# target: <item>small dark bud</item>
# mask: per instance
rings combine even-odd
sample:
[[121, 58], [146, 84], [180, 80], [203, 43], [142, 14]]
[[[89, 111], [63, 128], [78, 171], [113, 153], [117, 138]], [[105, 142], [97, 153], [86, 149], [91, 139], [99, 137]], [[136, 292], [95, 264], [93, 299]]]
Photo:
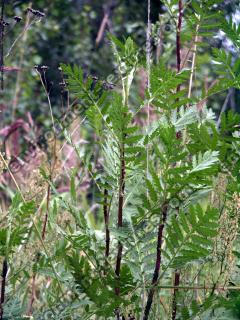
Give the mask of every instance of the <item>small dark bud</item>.
[[103, 83], [103, 88], [106, 90], [110, 90], [114, 89], [114, 88], [116, 85], [112, 83], [106, 82]]
[[9, 26], [9, 23], [5, 21], [3, 21], [3, 25], [4, 27]]
[[160, 10], [159, 13], [162, 14], [166, 13], [167, 11], [167, 7], [165, 5], [161, 4]]
[[170, 24], [166, 24], [165, 29], [166, 33], [167, 32], [171, 31], [171, 25]]
[[176, 134], [176, 139], [179, 139], [177, 140], [181, 139], [182, 135], [181, 131], [178, 131]]
[[21, 17], [17, 16], [15, 16], [14, 19], [16, 22], [17, 23], [18, 23], [23, 19]]
[[60, 82], [59, 85], [61, 87], [66, 87], [66, 83], [64, 82]]

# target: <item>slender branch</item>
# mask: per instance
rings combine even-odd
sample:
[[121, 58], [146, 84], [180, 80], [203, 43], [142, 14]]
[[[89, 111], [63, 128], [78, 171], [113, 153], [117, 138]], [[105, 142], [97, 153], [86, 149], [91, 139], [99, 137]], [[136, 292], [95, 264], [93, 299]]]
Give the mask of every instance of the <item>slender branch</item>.
[[161, 21], [161, 17], [159, 14], [159, 21], [158, 36], [157, 41], [156, 58], [156, 62], [159, 63], [160, 57], [162, 53], [163, 47], [163, 39], [164, 41], [162, 26]]
[[[179, 0], [178, 3], [178, 19], [176, 37], [176, 48], [177, 68], [177, 72], [180, 72], [181, 68], [181, 31], [182, 27], [183, 11], [183, 5], [182, 0]], [[172, 320], [174, 320], [176, 319], [177, 309], [177, 289], [174, 289], [173, 295], [172, 308]], [[176, 270], [174, 276], [174, 286], [178, 287], [180, 283], [180, 274], [178, 270]], [[177, 92], [180, 91], [181, 87], [181, 85], [178, 85], [177, 90]]]
[[[48, 102], [51, 115], [54, 136], [53, 153], [53, 161], [51, 162], [50, 169], [50, 181], [52, 181], [54, 171], [56, 163], [57, 158], [56, 151], [56, 147], [57, 143], [56, 139], [55, 126], [51, 103], [50, 94], [47, 88], [47, 84], [45, 70], [43, 70], [43, 76], [41, 73], [37, 68], [37, 73], [39, 74], [41, 83], [44, 89]], [[49, 213], [50, 202], [51, 190], [51, 186], [49, 183], [47, 189], [46, 207], [46, 211], [41, 232], [41, 241], [43, 245], [46, 236], [47, 228]], [[35, 271], [32, 277], [32, 281], [31, 294], [29, 304], [28, 315], [32, 315], [32, 310], [35, 299], [36, 285], [36, 279], [37, 275]], [[40, 257], [38, 254], [36, 260], [38, 263]]]
[[2, 0], [1, 9], [0, 26], [0, 62], [1, 80], [1, 89], [3, 92], [4, 88], [4, 16], [5, 0]]
[[[122, 144], [121, 157], [121, 166], [120, 173], [119, 186], [118, 205], [118, 228], [121, 228], [123, 225], [123, 208], [124, 202], [125, 182], [125, 159], [124, 144]], [[122, 245], [121, 241], [118, 241], [118, 248], [116, 265], [115, 272], [117, 279], [121, 278], [120, 277], [121, 264], [122, 256], [123, 245]], [[120, 288], [117, 286], [115, 290], [116, 295], [119, 296], [120, 292]]]
[[[50, 167], [50, 182], [52, 179], [57, 159], [56, 150], [57, 142], [56, 140], [55, 123], [53, 115], [52, 105], [50, 96], [50, 92], [47, 87], [46, 72], [44, 68], [41, 73], [38, 67], [37, 69], [36, 67], [36, 72], [38, 73], [42, 85], [47, 98], [48, 103], [52, 121], [54, 138], [53, 151], [53, 160]], [[43, 241], [45, 239], [47, 224], [48, 223], [49, 209], [50, 199], [51, 189], [50, 185], [48, 185], [47, 192], [47, 206], [43, 224], [42, 233], [42, 237]]]
[[173, 290], [171, 289], [184, 290], [206, 290], [213, 291], [211, 290], [218, 291], [218, 290], [221, 291], [235, 290], [240, 291], [240, 285], [232, 286], [215, 286], [217, 285], [211, 286], [198, 285], [196, 286], [179, 286], [165, 285], [161, 285], [157, 287], [160, 289], [166, 289]]
[[[148, 11], [147, 19], [147, 23], [146, 44], [146, 53], [147, 73], [147, 89], [148, 95], [150, 98], [151, 84], [151, 30], [151, 0], [148, 0], [147, 5], [147, 13]], [[147, 105], [147, 133], [146, 131], [147, 136], [149, 135], [150, 125], [150, 101], [148, 98]], [[144, 315], [144, 307], [146, 298], [146, 294], [145, 285], [143, 286], [142, 295], [142, 308], [141, 319], [143, 319]], [[149, 177], [149, 144], [148, 142], [146, 152], [147, 150], [147, 164], [146, 173], [148, 179]], [[147, 190], [147, 194], [148, 196], [148, 192]]]
[[110, 18], [113, 11], [116, 6], [117, 8], [118, 3], [116, 1], [110, 0], [107, 4], [103, 6], [104, 14], [104, 16], [101, 23], [97, 36], [96, 40], [96, 44], [99, 45], [103, 38], [105, 30], [106, 30], [107, 25], [110, 26]]
[[193, 49], [194, 45], [194, 41], [191, 42], [186, 54], [184, 56], [181, 62], [181, 69], [185, 68], [186, 65], [188, 61], [190, 53]]
[[8, 264], [6, 258], [5, 258], [3, 262], [2, 273], [1, 291], [0, 304], [0, 319], [2, 320], [3, 318], [4, 308], [3, 310], [3, 305], [5, 301], [5, 294], [6, 284], [6, 280], [8, 269]]
[[[125, 163], [125, 152], [124, 137], [124, 133], [123, 136], [123, 141], [121, 146], [120, 155], [120, 175], [119, 182], [118, 203], [118, 229], [122, 228], [123, 224], [123, 209], [124, 203], [125, 183], [125, 176], [126, 172]], [[123, 245], [121, 241], [118, 241], [117, 257], [116, 264], [115, 273], [117, 282], [118, 282], [117, 286], [115, 288], [115, 292], [116, 296], [120, 296], [120, 288], [119, 284], [121, 268], [122, 253], [123, 249]], [[116, 314], [117, 320], [120, 320], [120, 310], [118, 307], [116, 310]]]
[[[147, 88], [148, 94], [150, 97], [151, 83], [151, 16], [150, 18], [151, 10], [151, 0], [148, 0], [148, 18], [147, 25], [146, 44], [146, 51], [147, 71]], [[149, 133], [150, 121], [150, 102], [148, 98], [147, 107], [147, 134]], [[147, 178], [149, 175], [149, 142], [147, 145]]]
[[109, 14], [110, 13], [106, 12], [105, 11], [103, 19], [101, 23], [101, 26], [100, 26], [96, 40], [96, 44], [98, 45], [101, 41], [102, 40], [105, 29], [108, 23], [109, 18]]
[[172, 305], [172, 320], [175, 320], [176, 319], [177, 311], [177, 294], [180, 282], [180, 272], [177, 270], [176, 269], [174, 276], [174, 289]]
[[[29, 21], [29, 23], [28, 24], [24, 26], [23, 30], [17, 37], [14, 41], [11, 46], [8, 50], [8, 51], [5, 55], [4, 57], [7, 58], [9, 57], [16, 45], [21, 39], [21, 38], [25, 36], [26, 32], [30, 29], [35, 22], [37, 22], [41, 21], [41, 17], [34, 17], [33, 20]], [[28, 14], [30, 14], [29, 11]]]
[[[20, 70], [19, 71], [17, 74], [16, 84], [14, 96], [12, 104], [12, 115], [14, 119], [16, 110], [21, 94], [22, 90], [21, 89], [21, 84], [23, 79], [22, 72], [22, 68], [24, 61], [24, 57], [26, 50], [27, 34], [28, 36], [27, 32], [26, 32], [23, 37], [21, 46], [19, 50], [20, 52], [19, 62], [18, 66]], [[26, 18], [25, 27], [26, 28], [30, 21], [30, 16], [29, 11]], [[31, 8], [32, 7], [32, 3], [30, 3], [29, 8]]]
[[110, 239], [109, 222], [109, 218], [108, 201], [108, 191], [105, 187], [104, 192], [104, 202], [103, 209], [104, 213], [105, 229], [105, 251], [106, 265], [107, 263], [107, 258], [109, 257], [110, 245]]
[[50, 195], [51, 189], [50, 185], [48, 185], [47, 192], [46, 206], [47, 206], [45, 215], [43, 224], [42, 231], [41, 235], [43, 240], [45, 240], [46, 232], [47, 225], [48, 221], [49, 211]]
[[177, 71], [179, 72], [181, 69], [181, 30], [182, 26], [183, 10], [183, 5], [182, 0], [179, 0], [178, 3], [178, 8], [179, 12], [178, 17], [177, 31], [176, 38], [176, 47], [177, 65]]
[[157, 250], [156, 260], [155, 264], [155, 268], [152, 280], [152, 286], [150, 290], [149, 291], [147, 301], [145, 308], [143, 320], [147, 320], [149, 316], [151, 308], [156, 287], [158, 280], [161, 267], [162, 255], [163, 232], [164, 230], [167, 218], [168, 203], [166, 201], [162, 206], [162, 215], [160, 219], [160, 221], [158, 229]]
[[194, 72], [196, 59], [197, 47], [198, 36], [199, 28], [200, 27], [199, 24], [197, 24], [196, 29], [196, 33], [194, 41], [193, 55], [192, 60], [191, 72], [189, 84], [188, 94], [188, 98], [192, 97], [191, 96], [192, 89], [193, 79]]
[[12, 179], [18, 191], [21, 196], [21, 197], [25, 203], [25, 200], [22, 193], [18, 183], [17, 182], [8, 164], [4, 158], [3, 154], [0, 151], [0, 157], [1, 159], [8, 171], [10, 176]]
[[[48, 218], [49, 212], [50, 194], [51, 188], [49, 184], [47, 190], [46, 206], [47, 206], [45, 215], [42, 229], [41, 234], [42, 242], [45, 240], [47, 227]], [[28, 313], [29, 316], [33, 315], [32, 314], [33, 306], [36, 296], [36, 279], [37, 275], [36, 272], [33, 272], [32, 279], [31, 294], [29, 302]], [[37, 255], [36, 259], [36, 263], [40, 262], [39, 261], [40, 255]]]
[[30, 298], [28, 310], [28, 316], [31, 316], [32, 314], [33, 308], [33, 304], [35, 300], [36, 296], [36, 273], [34, 273], [32, 277], [31, 295]]
[[221, 117], [223, 113], [227, 110], [228, 104], [229, 101], [231, 96], [232, 92], [233, 91], [229, 90], [224, 102], [219, 115], [217, 122], [217, 127], [219, 130], [221, 122]]

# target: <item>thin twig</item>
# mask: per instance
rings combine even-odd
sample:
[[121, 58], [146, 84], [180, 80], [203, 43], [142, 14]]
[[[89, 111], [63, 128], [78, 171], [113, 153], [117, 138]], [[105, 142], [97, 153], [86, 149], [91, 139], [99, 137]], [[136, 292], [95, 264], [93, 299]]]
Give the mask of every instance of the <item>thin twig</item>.
[[217, 121], [217, 128], [219, 129], [221, 122], [221, 117], [223, 113], [227, 110], [228, 103], [231, 96], [232, 92], [230, 89], [226, 97], [221, 110], [220, 113], [220, 114]]
[[[22, 73], [22, 67], [24, 59], [24, 53], [25, 55], [27, 36], [27, 32], [26, 32], [23, 37], [22, 45], [21, 46], [19, 51], [20, 51], [19, 63], [18, 68], [19, 66], [19, 72], [17, 73], [16, 86], [13, 100], [12, 107], [12, 117], [14, 118], [20, 95], [21, 91]], [[29, 11], [26, 18], [25, 27], [26, 28], [30, 21], [30, 16]], [[30, 9], [32, 7], [32, 3], [30, 3], [29, 6]]]
[[180, 282], [180, 273], [177, 269], [174, 274], [174, 289], [172, 305], [172, 320], [175, 320], [176, 319], [177, 311], [177, 294]]
[[176, 46], [177, 64], [177, 71], [179, 72], [181, 69], [181, 30], [182, 26], [183, 10], [183, 5], [182, 0], [179, 0], [178, 3], [178, 8], [179, 12], [178, 17], [177, 31], [176, 40]]
[[[24, 28], [23, 30], [17, 37], [12, 44], [7, 53], [5, 56], [5, 58], [9, 57], [9, 56], [14, 48], [18, 42], [25, 34], [31, 27], [35, 22], [40, 22], [41, 20], [41, 18], [38, 18], [34, 17], [34, 19], [27, 24]], [[28, 14], [30, 14], [29, 12]]]
[[2, 273], [1, 292], [0, 303], [0, 319], [2, 320], [3, 318], [4, 308], [3, 310], [3, 305], [5, 301], [5, 294], [6, 284], [6, 280], [8, 269], [8, 264], [6, 258], [5, 258], [3, 262]]
[[[147, 71], [147, 90], [150, 97], [151, 83], [151, 38], [151, 16], [150, 18], [151, 10], [151, 0], [148, 0], [148, 17], [147, 28], [146, 47], [146, 51]], [[149, 131], [150, 121], [150, 102], [148, 98], [147, 109], [147, 131]], [[147, 178], [149, 175], [149, 144], [147, 144]]]
[[104, 202], [103, 209], [104, 213], [105, 229], [105, 251], [106, 265], [107, 263], [107, 258], [109, 257], [110, 243], [110, 239], [109, 222], [109, 217], [108, 200], [108, 191], [106, 187], [104, 190]]
[[5, 159], [4, 158], [2, 153], [0, 151], [0, 157], [4, 164], [4, 165], [8, 171], [18, 191], [21, 196], [22, 199], [24, 199], [23, 195], [19, 186], [15, 178], [8, 165]]
[[100, 26], [96, 40], [96, 44], [98, 45], [101, 41], [103, 37], [104, 32], [107, 25], [108, 24], [109, 14], [110, 13], [106, 12], [105, 11], [103, 19]]
[[[50, 94], [47, 89], [47, 85], [46, 80], [45, 71], [43, 71], [43, 76], [37, 69], [37, 72], [40, 76], [41, 82], [47, 97], [48, 102], [52, 120], [53, 130], [54, 135], [53, 156], [53, 161], [51, 162], [50, 171], [50, 181], [52, 181], [52, 179], [55, 167], [57, 157], [56, 152], [56, 138], [55, 127], [51, 103]], [[49, 213], [50, 202], [51, 188], [50, 184], [48, 184], [47, 189], [46, 208], [46, 212], [44, 218], [41, 234], [42, 243], [44, 244], [44, 240], [45, 240], [48, 221]], [[33, 273], [32, 280], [32, 290], [30, 298], [28, 314], [30, 315], [32, 314], [32, 310], [33, 304], [35, 300], [36, 284], [36, 273]], [[37, 263], [39, 259], [39, 256], [37, 256]]]
[[1, 89], [3, 92], [4, 88], [4, 16], [5, 0], [2, 0], [1, 6], [1, 10], [0, 27], [0, 62], [1, 80]]
[[191, 286], [181, 286], [163, 285], [159, 285], [158, 288], [161, 289], [166, 289], [173, 290], [171, 289], [184, 290], [208, 290], [212, 291], [213, 289], [216, 291], [221, 291], [236, 290], [240, 291], [240, 285], [232, 286], [207, 286], [203, 285]]
[[32, 277], [31, 295], [30, 298], [28, 309], [27, 315], [30, 316], [32, 315], [33, 309], [33, 304], [35, 300], [36, 294], [36, 273], [34, 273]]
[[191, 96], [193, 80], [194, 71], [195, 67], [196, 56], [197, 48], [198, 34], [199, 28], [199, 24], [197, 24], [196, 29], [196, 33], [194, 41], [194, 45], [192, 61], [191, 71], [189, 85], [188, 94], [188, 98], [192, 97]]
[[118, 5], [116, 1], [110, 0], [108, 4], [103, 5], [104, 15], [99, 29], [96, 40], [96, 44], [99, 45], [103, 38], [105, 30], [106, 30], [107, 25], [110, 26], [111, 26], [110, 21], [110, 17], [115, 7]]
[[[120, 173], [119, 184], [118, 203], [118, 228], [122, 228], [123, 224], [123, 206], [124, 202], [125, 182], [125, 157], [124, 144], [122, 144], [121, 153], [121, 164]], [[121, 242], [122, 241], [118, 241], [118, 245], [117, 258], [115, 272], [117, 278], [119, 281], [120, 275], [121, 266], [122, 254], [123, 246]], [[118, 285], [115, 289], [115, 292], [118, 297], [120, 293], [120, 289]]]
[[[182, 0], [179, 0], [178, 3], [178, 20], [176, 36], [176, 47], [177, 67], [177, 72], [180, 72], [181, 70], [181, 31], [182, 27], [183, 11], [183, 5]], [[177, 289], [174, 289], [173, 295], [172, 308], [172, 320], [174, 320], [176, 319], [177, 309]], [[176, 269], [174, 276], [174, 286], [178, 287], [180, 283], [180, 272], [177, 270]], [[181, 87], [181, 85], [178, 85], [177, 90], [177, 92], [180, 91]]]

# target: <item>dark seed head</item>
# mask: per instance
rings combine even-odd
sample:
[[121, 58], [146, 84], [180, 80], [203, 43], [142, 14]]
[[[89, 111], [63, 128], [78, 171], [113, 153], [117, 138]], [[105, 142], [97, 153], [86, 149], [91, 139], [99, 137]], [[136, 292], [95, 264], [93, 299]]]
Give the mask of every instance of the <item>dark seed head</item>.
[[110, 90], [114, 89], [115, 85], [115, 84], [107, 82], [103, 82], [103, 88], [106, 90]]
[[44, 13], [37, 10], [36, 11], [36, 15], [40, 17], [44, 17], [46, 15]]
[[17, 16], [15, 16], [14, 19], [18, 24], [22, 19], [21, 17]]
[[28, 7], [26, 11], [27, 13], [30, 12], [34, 15], [38, 17], [43, 17], [46, 15], [44, 13], [39, 11], [40, 10], [35, 10], [29, 7]]
[[37, 10], [32, 9], [32, 11], [31, 11], [33, 15], [37, 15]]

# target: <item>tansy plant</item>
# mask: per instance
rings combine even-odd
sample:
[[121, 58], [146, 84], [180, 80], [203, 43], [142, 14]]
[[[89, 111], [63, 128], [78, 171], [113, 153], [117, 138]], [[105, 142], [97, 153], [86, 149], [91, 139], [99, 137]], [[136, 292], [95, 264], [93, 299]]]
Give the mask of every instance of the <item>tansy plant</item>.
[[[87, 170], [97, 193], [98, 207], [95, 219], [83, 210], [75, 179], [78, 168], [72, 171], [70, 196], [59, 194], [54, 183], [42, 167], [41, 173], [51, 188], [48, 221], [43, 238], [41, 234], [42, 220], [36, 218], [44, 204], [23, 201], [25, 195], [15, 195], [11, 208], [0, 232], [1, 253], [4, 258], [1, 303], [1, 310], [6, 319], [21, 319], [25, 313], [36, 319], [85, 319], [220, 319], [224, 312], [233, 317], [236, 313], [238, 296], [234, 292], [238, 285], [233, 276], [239, 256], [237, 242], [240, 201], [239, 190], [239, 116], [232, 113], [222, 114], [218, 124], [213, 113], [206, 105], [215, 95], [231, 88], [239, 88], [239, 58], [233, 62], [231, 54], [219, 49], [211, 50], [216, 76], [213, 85], [206, 89], [201, 83], [201, 71], [198, 67], [198, 53], [201, 58], [205, 38], [221, 27], [239, 51], [240, 29], [231, 21], [225, 21], [221, 14], [214, 9], [219, 0], [184, 1], [166, 0], [164, 2], [176, 31], [176, 44], [177, 68], [167, 67], [167, 51], [158, 64], [152, 63], [149, 49], [146, 66], [142, 54], [130, 38], [123, 42], [110, 35], [117, 70], [118, 84], [114, 90], [106, 91], [100, 82], [90, 76], [86, 78], [81, 68], [77, 66], [61, 65], [70, 93], [80, 101], [86, 120], [84, 126], [97, 136], [93, 150], [77, 145], [65, 129], [66, 142], [73, 147], [82, 167]], [[145, 98], [138, 103], [130, 97], [136, 81], [136, 73], [141, 68], [146, 68], [148, 78]], [[19, 256], [34, 251], [24, 269], [19, 263]], [[91, 160], [96, 151], [100, 160], [96, 167]], [[62, 215], [69, 216], [66, 224], [60, 223], [57, 218]], [[143, 126], [139, 119], [139, 113], [147, 114]], [[186, 58], [181, 54], [183, 46], [187, 48]]]

